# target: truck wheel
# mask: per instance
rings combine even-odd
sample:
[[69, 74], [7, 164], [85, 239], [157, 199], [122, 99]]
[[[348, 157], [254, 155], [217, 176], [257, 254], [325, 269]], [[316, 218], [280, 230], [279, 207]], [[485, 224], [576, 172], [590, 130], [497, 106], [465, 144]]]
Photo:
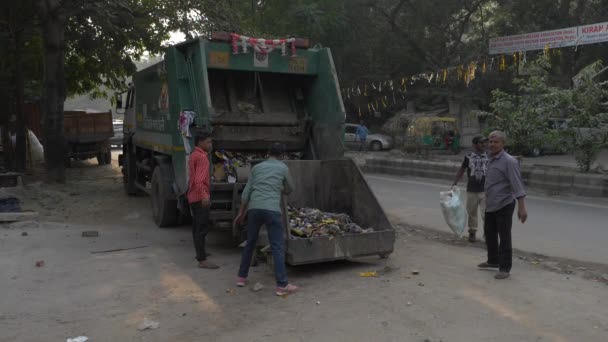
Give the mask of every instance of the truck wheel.
[[160, 227], [165, 227], [177, 224], [177, 216], [178, 212], [177, 207], [177, 201], [175, 200], [168, 199], [171, 190], [169, 184], [166, 183], [162, 174], [161, 167], [156, 167], [153, 172], [151, 183], [151, 191], [150, 193], [151, 197], [154, 221]]
[[112, 156], [111, 151], [109, 151], [105, 153], [105, 163], [107, 164], [111, 164], [112, 158]]
[[382, 150], [382, 146], [381, 142], [377, 141], [373, 141], [370, 146], [372, 151], [380, 151]]
[[97, 158], [98, 163], [101, 167], [101, 165], [105, 165], [106, 163], [105, 153], [98, 153]]
[[134, 196], [138, 194], [138, 189], [135, 184], [136, 180], [136, 165], [135, 154], [129, 149], [129, 145], [126, 145], [127, 148], [123, 149], [123, 154], [124, 158], [122, 167], [123, 179], [126, 194]]

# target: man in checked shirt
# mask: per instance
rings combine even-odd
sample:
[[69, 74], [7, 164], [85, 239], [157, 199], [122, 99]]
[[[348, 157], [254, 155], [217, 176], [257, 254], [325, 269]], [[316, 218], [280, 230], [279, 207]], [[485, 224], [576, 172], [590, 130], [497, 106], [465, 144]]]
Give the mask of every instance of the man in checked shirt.
[[195, 149], [190, 155], [188, 167], [189, 174], [187, 198], [191, 208], [193, 227], [193, 237], [196, 253], [196, 259], [200, 268], [213, 269], [217, 269], [220, 267], [208, 261], [205, 246], [205, 239], [209, 229], [209, 209], [211, 204], [210, 197], [210, 164], [208, 154], [212, 149], [212, 140], [210, 134], [205, 132], [197, 132], [194, 136], [194, 141]]
[[511, 234], [513, 213], [517, 203], [517, 214], [520, 221], [524, 224], [528, 217], [525, 202], [526, 195], [518, 161], [504, 150], [506, 139], [505, 133], [501, 131], [494, 131], [489, 135], [490, 157], [486, 172], [485, 186], [486, 200], [486, 207], [484, 229], [487, 251], [487, 261], [478, 265], [479, 268], [498, 268], [499, 272], [495, 275], [495, 279], [505, 279], [509, 277], [512, 264], [512, 251]]

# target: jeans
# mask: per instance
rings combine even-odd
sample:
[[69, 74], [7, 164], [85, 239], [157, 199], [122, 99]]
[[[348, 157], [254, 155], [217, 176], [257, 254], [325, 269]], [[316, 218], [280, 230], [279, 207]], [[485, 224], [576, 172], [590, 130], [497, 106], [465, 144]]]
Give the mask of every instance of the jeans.
[[485, 212], [485, 218], [484, 231], [488, 258], [486, 263], [493, 264], [498, 264], [500, 272], [510, 272], [512, 265], [512, 243], [511, 234], [512, 222], [515, 205], [515, 201], [495, 212]]
[[360, 142], [359, 148], [359, 152], [366, 151], [367, 151], [367, 144], [366, 139], [359, 139], [359, 144]]
[[243, 278], [247, 278], [253, 254], [255, 250], [260, 229], [262, 225], [266, 226], [268, 233], [268, 237], [271, 247], [275, 271], [276, 283], [278, 287], [285, 287], [288, 283], [285, 264], [285, 253], [282, 221], [280, 212], [258, 209], [252, 209], [247, 212], [247, 243], [243, 252], [240, 266], [238, 276]]
[[209, 231], [209, 208], [203, 208], [201, 202], [196, 202], [191, 204], [192, 216], [192, 232], [193, 238], [196, 254], [196, 260], [200, 262], [201, 261], [205, 261], [207, 256], [205, 248], [205, 244], [206, 236]]

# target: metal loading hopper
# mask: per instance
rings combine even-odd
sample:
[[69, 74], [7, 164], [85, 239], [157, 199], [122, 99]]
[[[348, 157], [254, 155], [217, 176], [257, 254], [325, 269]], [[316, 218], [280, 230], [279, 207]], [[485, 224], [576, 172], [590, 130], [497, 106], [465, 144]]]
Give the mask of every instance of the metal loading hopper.
[[[284, 224], [286, 228], [286, 262], [291, 265], [298, 265], [354, 258], [373, 255], [386, 256], [393, 251], [395, 239], [395, 232], [379, 203], [363, 176], [360, 170], [351, 159], [342, 160], [285, 161], [289, 168], [295, 185], [295, 191], [286, 198], [283, 210]], [[367, 233], [317, 237], [306, 239], [292, 237], [289, 231], [289, 220], [287, 212], [287, 205], [298, 207], [311, 207], [327, 212], [349, 214], [354, 222], [365, 228], [374, 228], [373, 232]]]

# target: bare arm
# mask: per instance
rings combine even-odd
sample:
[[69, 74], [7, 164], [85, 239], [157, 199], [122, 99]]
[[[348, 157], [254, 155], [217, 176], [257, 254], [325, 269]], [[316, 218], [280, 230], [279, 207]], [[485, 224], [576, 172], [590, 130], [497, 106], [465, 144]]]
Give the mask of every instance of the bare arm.
[[521, 197], [517, 199], [518, 203], [518, 217], [522, 223], [525, 223], [527, 219], [528, 216], [526, 207], [525, 206], [525, 197]]
[[462, 166], [461, 166], [457, 173], [456, 178], [453, 184], [453, 186], [456, 186], [461, 179], [465, 172], [465, 168]]

